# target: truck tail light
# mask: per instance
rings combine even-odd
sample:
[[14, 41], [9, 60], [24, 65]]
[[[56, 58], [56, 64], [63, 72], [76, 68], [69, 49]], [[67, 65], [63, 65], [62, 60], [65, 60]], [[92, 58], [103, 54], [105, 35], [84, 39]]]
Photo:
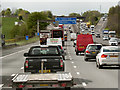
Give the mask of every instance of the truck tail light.
[[63, 67], [63, 60], [60, 60], [60, 66]]
[[66, 83], [62, 83], [61, 86], [62, 87], [66, 87], [68, 85]]
[[26, 68], [28, 68], [28, 60], [26, 60], [25, 63]]
[[105, 58], [109, 55], [102, 54], [101, 57], [101, 58]]
[[87, 49], [86, 53], [90, 53]]

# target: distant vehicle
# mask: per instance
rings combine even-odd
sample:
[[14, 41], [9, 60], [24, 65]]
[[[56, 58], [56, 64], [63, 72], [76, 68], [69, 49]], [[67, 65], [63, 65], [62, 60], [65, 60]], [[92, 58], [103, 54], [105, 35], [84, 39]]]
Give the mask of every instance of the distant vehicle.
[[90, 22], [87, 22], [87, 28], [90, 28]]
[[102, 17], [103, 21], [105, 21], [107, 19], [104, 17]]
[[109, 35], [109, 30], [103, 30], [102, 33], [103, 38], [104, 36], [108, 37]]
[[90, 28], [93, 32], [95, 26], [93, 24], [92, 26], [91, 24]]
[[109, 40], [111, 38], [115, 38], [116, 36], [116, 31], [109, 31]]
[[84, 59], [86, 61], [88, 61], [88, 59], [96, 59], [96, 55], [97, 55], [102, 46], [101, 44], [88, 44], [87, 48], [86, 48], [84, 56], [85, 56]]
[[96, 34], [96, 38], [100, 38], [100, 34]]
[[60, 27], [63, 29], [64, 24], [63, 26], [63, 24], [59, 24], [59, 28]]
[[76, 40], [74, 40], [73, 43], [73, 47], [77, 46], [76, 45]]
[[85, 52], [85, 50], [88, 44], [93, 44], [93, 40], [92, 35], [86, 34], [81, 34], [77, 36], [76, 49], [75, 47], [76, 55], [77, 55], [82, 52]]
[[67, 34], [64, 34], [65, 41], [67, 41]]
[[[62, 57], [60, 56], [62, 56], [58, 47], [59, 46], [51, 46], [43, 45], [41, 46], [35, 46], [31, 47], [28, 53], [24, 53], [25, 58], [26, 57], [24, 65], [24, 72], [39, 73], [41, 73], [42, 68], [43, 70], [43, 72], [51, 72], [64, 71], [64, 61]], [[41, 66], [44, 65], [44, 67]]]
[[49, 32], [51, 32], [51, 38], [61, 38], [62, 40], [62, 46], [64, 46], [64, 40], [65, 42], [64, 37], [64, 30], [62, 29], [53, 29]]
[[113, 46], [117, 46], [118, 44], [118, 39], [116, 38], [111, 38], [109, 41], [109, 45]]
[[76, 40], [77, 36], [76, 38], [76, 33], [71, 33], [71, 41], [72, 41]]
[[117, 46], [103, 46], [101, 49], [99, 54], [97, 54], [96, 59], [96, 64], [98, 68], [102, 68], [104, 66], [111, 65], [109, 66], [113, 65], [120, 66], [120, 59], [118, 59], [120, 51], [120, 48]]
[[93, 31], [90, 33], [93, 35], [95, 35], [95, 32]]
[[109, 37], [108, 36], [104, 36], [103, 39], [104, 40], [109, 40]]
[[84, 32], [84, 29], [82, 29], [82, 32]]

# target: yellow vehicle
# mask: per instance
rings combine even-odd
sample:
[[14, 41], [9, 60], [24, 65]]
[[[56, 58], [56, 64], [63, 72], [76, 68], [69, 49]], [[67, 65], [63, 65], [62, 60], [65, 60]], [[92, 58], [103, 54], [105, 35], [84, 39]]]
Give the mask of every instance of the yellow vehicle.
[[90, 28], [90, 22], [87, 22], [87, 27]]

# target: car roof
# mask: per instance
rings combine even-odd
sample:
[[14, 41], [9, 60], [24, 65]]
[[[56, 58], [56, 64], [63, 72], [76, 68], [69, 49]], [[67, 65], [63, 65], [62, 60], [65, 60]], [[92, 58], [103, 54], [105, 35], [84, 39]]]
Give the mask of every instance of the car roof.
[[105, 49], [112, 48], [120, 48], [117, 46], [104, 46], [101, 48], [107, 48]]
[[101, 44], [87, 44], [90, 45], [103, 45]]

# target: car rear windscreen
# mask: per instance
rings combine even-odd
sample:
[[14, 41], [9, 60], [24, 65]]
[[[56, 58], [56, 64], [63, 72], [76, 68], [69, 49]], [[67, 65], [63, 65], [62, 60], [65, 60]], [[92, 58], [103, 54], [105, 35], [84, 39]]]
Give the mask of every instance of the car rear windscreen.
[[39, 55], [37, 56], [42, 55], [59, 55], [59, 53], [57, 47], [34, 47], [36, 48], [32, 48], [29, 52], [30, 55]]
[[104, 48], [103, 51], [104, 52], [120, 52], [120, 48], [112, 48], [108, 49]]
[[61, 30], [56, 31], [58, 30], [54, 31], [53, 32], [53, 38], [63, 38], [63, 31]]
[[100, 45], [91, 45], [87, 48], [90, 50], [100, 50], [102, 46]]

